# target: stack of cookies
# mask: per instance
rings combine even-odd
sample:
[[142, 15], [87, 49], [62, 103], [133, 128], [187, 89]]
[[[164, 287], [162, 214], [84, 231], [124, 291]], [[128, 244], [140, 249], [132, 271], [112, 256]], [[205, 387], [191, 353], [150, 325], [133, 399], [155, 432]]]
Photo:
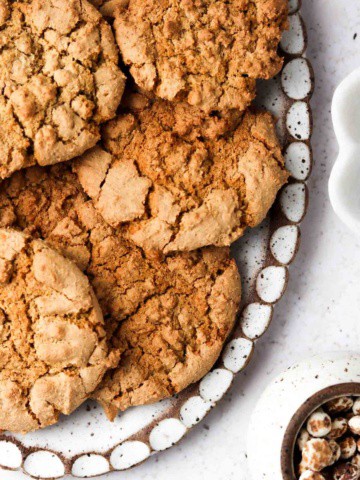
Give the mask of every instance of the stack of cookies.
[[250, 108], [256, 93], [256, 79], [274, 77], [283, 63], [276, 50], [287, 21], [287, 0], [93, 0], [92, 4], [86, 0], [0, 0], [0, 430], [25, 433], [56, 423], [60, 414], [70, 414], [88, 397], [98, 400], [111, 420], [121, 410], [171, 397], [202, 377], [214, 365], [235, 322], [241, 295], [240, 275], [227, 247], [248, 229], [261, 223], [288, 177], [271, 114]]

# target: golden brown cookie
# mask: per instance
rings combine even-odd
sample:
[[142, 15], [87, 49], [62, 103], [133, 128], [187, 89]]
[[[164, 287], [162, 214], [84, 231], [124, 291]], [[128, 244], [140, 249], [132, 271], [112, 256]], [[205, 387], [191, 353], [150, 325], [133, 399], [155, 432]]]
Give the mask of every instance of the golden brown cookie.
[[69, 160], [95, 145], [99, 138], [99, 125], [114, 117], [124, 89], [125, 78], [118, 66], [118, 52], [110, 27], [96, 9], [86, 0], [0, 0], [0, 148], [0, 179], [8, 177], [15, 171], [33, 164], [47, 165]]
[[120, 7], [125, 7], [129, 4], [129, 0], [88, 0], [97, 8], [98, 8], [101, 14], [106, 17], [114, 17], [115, 13], [119, 8]]
[[228, 248], [208, 248], [188, 253], [181, 253], [163, 258], [147, 255], [143, 250], [124, 238], [120, 230], [108, 225], [94, 207], [67, 163], [41, 169], [34, 167], [17, 173], [0, 185], [0, 225], [5, 226], [13, 225], [44, 238], [61, 253], [73, 259], [86, 273], [92, 284], [105, 316], [107, 331], [113, 345], [122, 356], [120, 367], [106, 377], [96, 397], [104, 406], [109, 416], [113, 417], [118, 409], [124, 410], [129, 406], [152, 402], [176, 393], [205, 374], [217, 359], [224, 343], [233, 326], [240, 300], [241, 291], [239, 274], [235, 262], [229, 258]]
[[101, 386], [94, 396], [103, 406], [109, 418], [113, 419], [119, 410], [124, 410], [130, 406], [148, 404], [170, 396], [181, 391], [204, 376], [211, 368], [219, 356], [226, 339], [232, 329], [240, 301], [241, 292], [239, 275], [235, 262], [229, 259], [228, 249], [211, 247], [202, 250], [166, 258], [165, 267], [159, 273], [167, 277], [161, 284], [161, 292], [148, 298], [131, 316], [121, 323], [113, 335], [111, 345], [123, 353], [119, 367], [105, 376]]
[[192, 105], [196, 105], [206, 112], [236, 108], [244, 110], [255, 96], [256, 79], [273, 77], [280, 69], [283, 63], [277, 52], [282, 32], [287, 26], [287, 0], [237, 0], [231, 1], [217, 0], [129, 0], [128, 5], [116, 10], [114, 26], [117, 40], [124, 61], [130, 68], [130, 72], [136, 83], [145, 90], [154, 92], [158, 97], [169, 100], [185, 99]]
[[247, 111], [242, 118], [237, 114], [206, 116], [182, 101], [174, 105], [167, 101], [159, 100], [152, 102], [142, 95], [135, 94], [127, 98], [128, 108], [105, 126], [102, 135], [103, 147], [96, 146], [75, 161], [74, 168], [85, 191], [93, 199], [94, 205], [108, 223], [114, 227], [122, 226], [127, 237], [146, 250], [158, 250], [167, 253], [174, 251], [190, 251], [207, 245], [228, 246], [242, 235], [248, 226], [254, 227], [264, 219], [279, 190], [287, 180], [287, 176], [279, 142], [276, 135], [274, 118], [268, 113]]
[[70, 261], [42, 242], [15, 230], [0, 228], [0, 430], [25, 433], [57, 423], [60, 413], [69, 414], [88, 398], [98, 385], [107, 369], [115, 366], [118, 355], [108, 354], [102, 313], [86, 276]]

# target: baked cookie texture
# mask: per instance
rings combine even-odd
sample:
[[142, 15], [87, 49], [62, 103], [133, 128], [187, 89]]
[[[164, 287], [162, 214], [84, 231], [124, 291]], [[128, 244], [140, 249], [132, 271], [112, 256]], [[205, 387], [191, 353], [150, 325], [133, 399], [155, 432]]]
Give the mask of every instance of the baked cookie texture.
[[277, 51], [282, 32], [287, 28], [288, 0], [235, 0], [230, 2], [221, 0], [129, 0], [128, 5], [116, 11], [114, 26], [117, 41], [124, 61], [130, 68], [130, 72], [136, 83], [144, 90], [154, 92], [157, 96], [170, 101], [184, 99], [192, 105], [196, 105], [206, 112], [235, 108], [243, 110], [247, 107], [255, 96], [256, 79], [273, 77], [281, 68], [282, 60]]
[[125, 77], [118, 67], [118, 51], [110, 27], [96, 9], [86, 0], [0, 0], [0, 180], [8, 177], [15, 171], [33, 164], [47, 165], [68, 160], [79, 155], [96, 144], [100, 137], [98, 125], [114, 117], [125, 86]]
[[118, 411], [136, 405], [141, 405], [157, 401], [179, 392], [200, 379], [209, 371], [219, 356], [225, 341], [233, 327], [241, 296], [240, 282], [236, 265], [230, 260], [227, 249], [211, 248], [167, 258], [165, 268], [162, 273], [167, 276], [156, 295], [147, 298], [130, 317], [121, 323], [113, 335], [111, 345], [123, 353], [120, 366], [105, 377], [101, 387], [94, 396], [103, 406], [109, 418], [113, 419]]
[[275, 121], [269, 113], [247, 111], [242, 117], [237, 113], [207, 117], [198, 110], [183, 102], [174, 104], [161, 100], [152, 101], [139, 94], [126, 96], [127, 108], [102, 129], [102, 146], [95, 147], [76, 160], [73, 167], [85, 191], [93, 200], [94, 205], [108, 223], [115, 228], [121, 226], [127, 237], [145, 250], [158, 250], [167, 253], [175, 251], [190, 251], [207, 245], [228, 246], [242, 235], [248, 226], [254, 227], [263, 220], [288, 176], [275, 130]]
[[56, 423], [60, 414], [69, 414], [88, 398], [98, 385], [107, 369], [117, 364], [118, 354], [108, 353], [102, 313], [86, 276], [71, 262], [43, 242], [15, 230], [0, 228], [0, 430], [25, 433]]
[[114, 17], [115, 13], [119, 8], [120, 7], [127, 7], [129, 2], [129, 0], [89, 0], [91, 4], [92, 4], [97, 8], [98, 8], [101, 14], [106, 17]]
[[108, 374], [94, 396], [104, 407], [109, 417], [113, 419], [118, 410], [124, 410], [130, 406], [153, 402], [176, 393], [203, 376], [215, 362], [229, 333], [233, 327], [241, 296], [240, 278], [235, 262], [230, 259], [228, 249], [212, 247], [168, 256], [150, 255], [124, 237], [121, 229], [110, 226], [101, 216], [85, 192], [70, 165], [64, 164], [43, 168], [34, 167], [18, 172], [0, 185], [0, 226], [15, 226], [43, 238], [62, 254], [74, 260], [89, 278], [106, 319], [106, 329], [110, 344], [121, 356], [120, 366]]

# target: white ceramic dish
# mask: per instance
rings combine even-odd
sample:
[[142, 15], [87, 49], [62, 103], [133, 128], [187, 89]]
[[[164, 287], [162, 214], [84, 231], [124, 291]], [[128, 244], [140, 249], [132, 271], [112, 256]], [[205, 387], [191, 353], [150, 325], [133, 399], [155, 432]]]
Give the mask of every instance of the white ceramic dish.
[[271, 110], [278, 118], [278, 130], [283, 143], [287, 167], [291, 174], [290, 183], [281, 191], [278, 201], [263, 224], [257, 229], [250, 231], [234, 245], [232, 250], [242, 275], [244, 293], [239, 320], [219, 360], [211, 372], [200, 382], [173, 398], [150, 406], [133, 408], [118, 416], [113, 424], [107, 421], [100, 407], [91, 402], [84, 405], [68, 418], [63, 417], [58, 424], [50, 428], [24, 436], [13, 436], [4, 434], [0, 436], [0, 468], [19, 469], [36, 478], [60, 478], [67, 473], [80, 478], [94, 476], [112, 471], [120, 471], [135, 466], [150, 456], [175, 444], [215, 406], [229, 388], [235, 375], [242, 371], [250, 361], [256, 340], [267, 330], [271, 321], [274, 307], [284, 293], [289, 277], [288, 269], [298, 250], [300, 239], [299, 225], [305, 215], [307, 206], [307, 191], [305, 183], [311, 171], [312, 159], [310, 141], [312, 124], [309, 103], [313, 88], [312, 68], [305, 57], [306, 35], [304, 25], [299, 13], [300, 5], [299, 0], [290, 0], [290, 30], [284, 35], [281, 46], [286, 58], [282, 73], [275, 80], [260, 83], [257, 103]]
[[360, 68], [349, 75], [339, 86], [334, 94], [332, 106], [332, 115], [335, 132], [339, 143], [339, 155], [333, 168], [329, 182], [329, 194], [332, 205], [337, 215], [351, 230], [360, 235], [360, 191], [358, 183], [360, 175]]
[[293, 469], [292, 460], [295, 439], [300, 428], [308, 415], [326, 401], [342, 395], [360, 394], [360, 354], [345, 352], [334, 352], [313, 357], [291, 367], [273, 380], [264, 392], [257, 405], [252, 415], [248, 433], [248, 456], [249, 466], [254, 480], [295, 480]]

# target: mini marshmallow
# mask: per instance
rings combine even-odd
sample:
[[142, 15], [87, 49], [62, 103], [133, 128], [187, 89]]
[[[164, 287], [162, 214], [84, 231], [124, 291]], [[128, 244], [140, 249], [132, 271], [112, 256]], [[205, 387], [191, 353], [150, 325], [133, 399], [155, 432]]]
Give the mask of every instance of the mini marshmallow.
[[307, 430], [310, 435], [316, 438], [321, 438], [326, 436], [330, 433], [332, 424], [330, 416], [320, 409], [311, 414], [307, 422]]
[[348, 424], [347, 419], [346, 419], [342, 417], [338, 417], [340, 418], [336, 418], [332, 421], [331, 430], [327, 437], [330, 439], [335, 440], [341, 437], [346, 433], [348, 428]]
[[341, 458], [344, 459], [348, 459], [352, 457], [356, 453], [357, 445], [355, 439], [352, 437], [346, 437], [338, 442], [341, 450]]
[[299, 479], [300, 480], [325, 480], [325, 477], [318, 472], [314, 472], [310, 470], [306, 470], [301, 476]]
[[297, 443], [299, 450], [302, 451], [307, 441], [309, 441], [311, 438], [310, 434], [308, 432], [305, 428], [302, 428], [298, 436]]
[[358, 397], [355, 401], [352, 408], [354, 414], [356, 415], [360, 415], [360, 397]]
[[360, 468], [356, 465], [354, 465], [350, 463], [346, 463], [335, 466], [333, 470], [333, 477], [332, 475], [333, 480], [359, 480], [360, 476]]
[[330, 464], [333, 464], [339, 460], [341, 456], [341, 450], [340, 445], [333, 440], [329, 440], [329, 445], [333, 453], [332, 463]]
[[300, 476], [308, 470], [307, 466], [305, 465], [303, 460], [302, 459], [297, 468], [298, 475]]
[[345, 412], [349, 410], [353, 407], [353, 400], [349, 397], [340, 397], [325, 403], [325, 408], [329, 414], [334, 414], [342, 412]]
[[360, 415], [356, 415], [349, 420], [348, 425], [352, 433], [357, 434], [355, 435], [360, 435]]
[[302, 464], [309, 469], [314, 471], [319, 472], [325, 468], [333, 464], [334, 453], [328, 441], [324, 439], [311, 439], [306, 443], [302, 452]]

